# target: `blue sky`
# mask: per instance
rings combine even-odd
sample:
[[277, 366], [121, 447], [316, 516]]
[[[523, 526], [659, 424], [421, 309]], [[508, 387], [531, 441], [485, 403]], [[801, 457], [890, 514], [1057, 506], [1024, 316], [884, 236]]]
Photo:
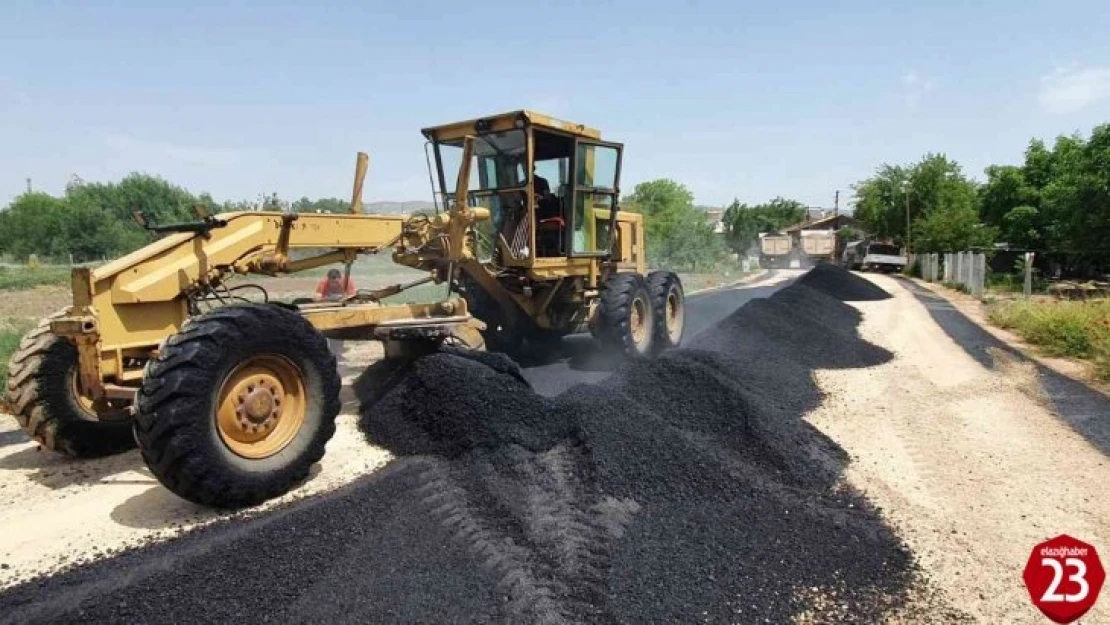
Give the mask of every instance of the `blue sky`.
[[1104, 0], [1036, 2], [651, 2], [418, 2], [65, 2], [6, 0], [0, 8], [0, 204], [23, 191], [29, 176], [36, 189], [59, 193], [72, 172], [87, 180], [113, 180], [133, 171], [157, 173], [194, 191], [208, 190], [220, 199], [242, 199], [273, 191], [288, 198], [348, 195], [355, 151], [368, 150], [372, 157], [366, 200], [430, 199], [420, 127], [522, 107], [601, 128], [605, 138], [626, 143], [623, 188], [657, 177], [671, 177], [690, 186], [699, 203], [758, 202], [780, 194], [823, 207], [882, 162], [909, 162], [929, 151], [945, 152], [976, 177], [991, 162], [1016, 162], [1031, 136], [1050, 138], [1110, 121], [1110, 17]]

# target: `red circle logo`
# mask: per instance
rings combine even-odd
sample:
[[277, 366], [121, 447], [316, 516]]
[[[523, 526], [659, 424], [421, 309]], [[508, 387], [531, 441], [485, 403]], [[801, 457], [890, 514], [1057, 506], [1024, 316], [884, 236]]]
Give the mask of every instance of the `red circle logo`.
[[1043, 614], [1056, 623], [1071, 623], [1085, 614], [1095, 603], [1106, 577], [1105, 571], [1094, 546], [1067, 535], [1061, 535], [1034, 546], [1022, 576], [1033, 603]]

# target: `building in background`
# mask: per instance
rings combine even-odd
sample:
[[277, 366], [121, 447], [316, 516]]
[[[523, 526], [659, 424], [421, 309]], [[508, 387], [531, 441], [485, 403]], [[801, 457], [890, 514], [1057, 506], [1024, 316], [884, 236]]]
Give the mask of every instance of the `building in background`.
[[724, 208], [719, 208], [705, 207], [701, 210], [704, 210], [706, 218], [706, 224], [713, 228], [713, 232], [716, 234], [725, 234], [725, 225], [723, 221], [723, 217], [725, 210]]

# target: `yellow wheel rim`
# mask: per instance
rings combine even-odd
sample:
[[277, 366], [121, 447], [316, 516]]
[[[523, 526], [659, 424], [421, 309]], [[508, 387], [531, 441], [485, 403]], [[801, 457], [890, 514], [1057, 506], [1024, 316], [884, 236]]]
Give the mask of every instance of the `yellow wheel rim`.
[[70, 379], [73, 396], [81, 409], [88, 413], [90, 419], [95, 419], [96, 411], [94, 401], [80, 392], [78, 367], [74, 366], [70, 373]]
[[672, 343], [677, 343], [683, 327], [684, 311], [677, 290], [672, 289], [668, 294], [666, 302], [665, 319], [668, 336]]
[[632, 302], [631, 311], [630, 327], [633, 340], [636, 345], [641, 345], [644, 341], [650, 329], [648, 325], [647, 303], [641, 298], [634, 298]]
[[119, 402], [112, 402], [108, 400], [95, 400], [81, 393], [80, 389], [78, 368], [74, 366], [70, 373], [70, 380], [72, 395], [79, 409], [83, 412], [86, 419], [90, 421], [99, 421], [102, 417], [120, 416], [124, 411]]
[[295, 437], [304, 423], [307, 407], [307, 396], [303, 375], [299, 368], [286, 358], [278, 355], [258, 355], [242, 363], [230, 372], [220, 387], [217, 402], [216, 424], [221, 439], [233, 453], [248, 459], [262, 459], [275, 455], [286, 447]]

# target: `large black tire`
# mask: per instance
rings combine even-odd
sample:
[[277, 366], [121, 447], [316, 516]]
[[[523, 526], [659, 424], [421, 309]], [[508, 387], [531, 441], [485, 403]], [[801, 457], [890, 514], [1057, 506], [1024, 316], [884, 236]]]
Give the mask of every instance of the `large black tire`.
[[[149, 365], [139, 396], [135, 432], [144, 461], [158, 480], [177, 495], [203, 505], [228, 508], [251, 506], [285, 493], [307, 477], [311, 466], [323, 457], [326, 443], [334, 435], [341, 383], [336, 363], [324, 337], [296, 312], [273, 305], [232, 305], [192, 319], [165, 343], [158, 358]], [[269, 424], [263, 441], [284, 431], [282, 446], [268, 455], [256, 457], [235, 448], [227, 430], [219, 424], [218, 410], [224, 387], [249, 378], [241, 367], [255, 362], [263, 363], [248, 371], [293, 371], [303, 388], [298, 395], [275, 392], [271, 395], [285, 400], [284, 404], [264, 398], [278, 417], [277, 425]], [[280, 423], [291, 414], [303, 415], [303, 419], [293, 418], [294, 427]], [[302, 410], [285, 414], [286, 406], [302, 404]]]
[[650, 295], [644, 278], [638, 274], [615, 274], [610, 277], [601, 294], [595, 321], [595, 336], [608, 348], [618, 350], [628, 357], [637, 357], [650, 354], [654, 343], [653, 320], [653, 312]]
[[[131, 421], [126, 415], [124, 405], [95, 405], [79, 399], [76, 385], [78, 358], [77, 347], [69, 340], [51, 333], [48, 322], [59, 313], [44, 319], [24, 337], [9, 363], [8, 394], [16, 419], [26, 433], [45, 448], [76, 458], [100, 457], [123, 452], [136, 446], [131, 431]], [[98, 407], [105, 420], [98, 420]]]
[[678, 276], [672, 272], [659, 271], [649, 274], [647, 282], [652, 302], [654, 325], [653, 350], [658, 353], [666, 349], [680, 346], [684, 334], [685, 320], [685, 310], [684, 289]]

